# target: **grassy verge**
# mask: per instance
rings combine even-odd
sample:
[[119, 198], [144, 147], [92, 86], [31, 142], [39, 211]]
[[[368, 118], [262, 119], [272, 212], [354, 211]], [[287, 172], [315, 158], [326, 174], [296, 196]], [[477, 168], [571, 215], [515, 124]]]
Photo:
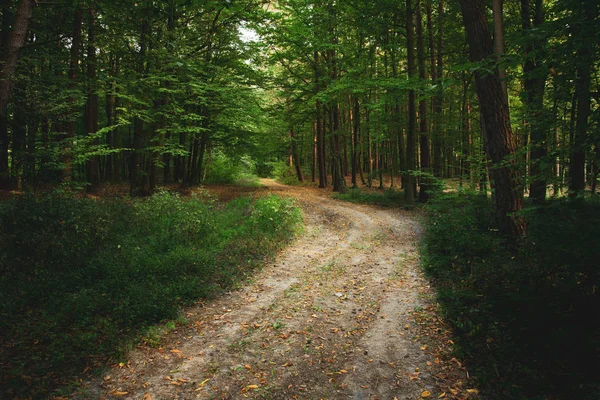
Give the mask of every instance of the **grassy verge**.
[[157, 322], [177, 318], [180, 306], [218, 293], [245, 276], [266, 256], [291, 239], [301, 225], [301, 213], [290, 201], [274, 196], [257, 199], [239, 198], [223, 206], [197, 199], [183, 201], [175, 195], [162, 193], [140, 201], [79, 199], [57, 196], [25, 197], [0, 204], [0, 387], [0, 391], [11, 397], [44, 398], [65, 379], [118, 353], [138, 338], [144, 327]]
[[510, 247], [496, 231], [491, 202], [474, 194], [460, 193], [441, 197], [427, 205], [429, 215], [422, 253], [424, 270], [433, 278], [438, 291], [438, 298], [457, 337], [460, 356], [466, 359], [490, 399], [600, 399], [600, 380], [597, 372], [600, 359], [600, 303], [598, 293], [600, 278], [598, 243], [600, 236], [600, 203], [596, 201], [555, 201], [544, 207], [528, 209], [525, 214], [531, 223], [528, 238], [517, 251]]
[[350, 189], [345, 193], [337, 193], [333, 195], [334, 198], [350, 202], [362, 204], [369, 204], [387, 207], [396, 206], [401, 206], [405, 204], [404, 191], [389, 189], [379, 191], [369, 190], [369, 191], [358, 188]]

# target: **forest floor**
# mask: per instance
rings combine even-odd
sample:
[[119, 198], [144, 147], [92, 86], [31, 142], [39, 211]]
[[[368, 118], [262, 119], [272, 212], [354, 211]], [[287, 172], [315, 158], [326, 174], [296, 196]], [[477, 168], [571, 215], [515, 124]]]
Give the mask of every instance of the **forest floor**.
[[[296, 198], [304, 213], [306, 230], [297, 241], [272, 259], [248, 281], [221, 297], [186, 308], [183, 312], [187, 323], [179, 325], [164, 336], [157, 345], [139, 344], [123, 361], [107, 367], [102, 376], [80, 385], [77, 398], [112, 399], [235, 399], [252, 398], [285, 399], [417, 399], [425, 398], [476, 399], [478, 394], [466, 368], [450, 352], [453, 344], [451, 334], [437, 312], [433, 291], [419, 270], [418, 240], [422, 230], [416, 212], [347, 203], [332, 199], [330, 193], [310, 187], [294, 187], [281, 185], [271, 180], [263, 180], [263, 188], [241, 189], [242, 195], [272, 193]], [[211, 188], [222, 200], [236, 196], [235, 188]]]

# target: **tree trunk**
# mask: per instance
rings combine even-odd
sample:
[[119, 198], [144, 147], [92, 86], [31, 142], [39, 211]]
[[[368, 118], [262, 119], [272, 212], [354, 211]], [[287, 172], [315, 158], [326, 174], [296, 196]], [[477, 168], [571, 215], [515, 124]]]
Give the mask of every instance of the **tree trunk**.
[[[518, 187], [520, 178], [516, 164], [516, 143], [510, 123], [509, 109], [496, 65], [488, 65], [493, 74], [475, 72], [477, 90], [480, 106], [484, 121], [486, 138], [485, 143], [486, 153], [492, 164], [490, 171], [495, 190], [495, 203], [500, 233], [515, 238], [526, 234], [526, 225], [522, 218], [515, 214], [523, 208], [524, 204], [522, 194]], [[482, 63], [495, 53], [492, 39], [490, 35], [484, 4], [478, 0], [459, 0], [470, 50], [470, 57], [472, 62]]]
[[299, 182], [304, 182], [304, 177], [302, 171], [300, 160], [298, 154], [297, 145], [295, 137], [294, 129], [290, 129], [291, 149], [292, 159], [294, 167], [296, 172], [297, 178]]
[[[29, 23], [33, 13], [33, 9], [36, 4], [36, 0], [22, 0], [18, 8], [12, 25], [12, 29], [6, 37], [3, 36], [2, 50], [2, 61], [0, 64], [0, 188], [8, 188], [10, 184], [10, 178], [8, 158], [9, 140], [7, 114], [7, 108], [10, 97], [13, 80], [13, 76], [19, 56], [20, 50], [26, 40]], [[3, 8], [3, 24], [2, 28], [4, 33], [8, 27], [7, 21], [9, 16], [7, 1]]]
[[358, 156], [358, 148], [360, 132], [360, 102], [358, 98], [354, 97], [353, 105], [352, 122], [353, 139], [352, 144], [352, 188], [357, 188], [357, 182]]
[[[585, 161], [586, 143], [588, 134], [589, 118], [591, 110], [591, 94], [590, 89], [592, 74], [592, 66], [594, 62], [592, 47], [587, 45], [583, 46], [579, 46], [576, 55], [576, 70], [575, 93], [577, 101], [577, 111], [574, 136], [572, 143], [572, 150], [570, 166], [569, 196], [574, 197], [582, 194], [585, 189]], [[590, 23], [595, 20], [598, 14], [598, 10], [597, 5], [593, 2], [585, 2], [582, 4], [583, 18], [584, 23]]]
[[[415, 201], [415, 179], [414, 175], [416, 146], [416, 96], [414, 88], [408, 91], [408, 122], [406, 152], [406, 168], [403, 179], [404, 183], [406, 204], [413, 205]], [[415, 74], [414, 30], [413, 15], [411, 0], [406, 1], [407, 14], [406, 27], [407, 47], [408, 55], [407, 59], [408, 67], [408, 74], [409, 80], [413, 78]]]
[[492, 0], [494, 37], [493, 35], [494, 45], [494, 52], [498, 63], [497, 70], [505, 100], [508, 105], [507, 82], [507, 77], [505, 68], [500, 64], [503, 62], [503, 58], [505, 54], [504, 34], [503, 23], [503, 0]]
[[435, 127], [432, 136], [433, 158], [433, 174], [437, 177], [441, 177], [443, 172], [442, 163], [442, 145], [444, 136], [443, 125], [443, 88], [442, 84], [443, 72], [443, 58], [442, 54], [443, 36], [443, 10], [444, 12], [443, 0], [439, 0], [438, 7], [438, 26], [437, 57], [437, 64], [434, 58], [434, 44], [433, 25], [431, 21], [431, 7], [428, 8], [428, 24], [430, 27], [430, 42], [432, 70], [431, 74], [433, 83], [438, 86], [433, 99], [433, 112], [435, 120]]
[[[430, 156], [429, 137], [427, 115], [427, 109], [428, 107], [427, 100], [423, 98], [419, 101], [420, 135], [420, 168], [423, 173], [428, 174], [430, 167]], [[416, 26], [417, 34], [417, 53], [419, 77], [424, 83], [427, 78], [427, 74], [425, 60], [425, 41], [423, 29], [421, 7], [420, 0], [417, 0], [417, 13], [416, 18], [417, 22]], [[420, 181], [419, 202], [426, 202], [429, 198], [429, 189], [430, 191], [429, 179], [427, 175], [422, 175]]]
[[[525, 39], [530, 42], [525, 48], [525, 61], [523, 67], [524, 76], [525, 104], [527, 108], [531, 139], [530, 174], [533, 179], [531, 183], [529, 196], [535, 204], [540, 204], [545, 201], [547, 181], [547, 171], [542, 168], [542, 163], [547, 159], [547, 145], [546, 141], [547, 127], [543, 103], [547, 71], [541, 57], [535, 53], [541, 51], [547, 42], [544, 38], [535, 40], [531, 37]], [[531, 12], [529, 0], [521, 0], [522, 27], [524, 36], [530, 34], [532, 27], [530, 16]], [[545, 22], [543, 0], [535, 0], [535, 5], [533, 21], [533, 27], [538, 27]]]
[[[94, 8], [90, 8], [88, 18], [88, 33], [87, 62], [88, 88], [87, 107], [86, 130], [88, 135], [95, 135], [98, 130], [98, 97], [96, 84], [97, 74], [97, 63], [95, 39], [95, 12]], [[88, 185], [86, 188], [87, 193], [96, 193], [99, 182], [99, 161], [98, 156], [92, 156], [87, 163], [87, 173]], [[98, 141], [95, 137], [91, 142], [93, 150], [98, 145]]]

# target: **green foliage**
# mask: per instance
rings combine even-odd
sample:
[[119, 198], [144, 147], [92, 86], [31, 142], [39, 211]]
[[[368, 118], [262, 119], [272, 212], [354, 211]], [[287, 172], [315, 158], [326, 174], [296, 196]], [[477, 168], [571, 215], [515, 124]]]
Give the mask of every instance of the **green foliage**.
[[404, 192], [400, 190], [390, 189], [378, 191], [370, 190], [362, 190], [359, 188], [353, 188], [344, 193], [335, 193], [333, 196], [338, 199], [350, 202], [364, 204], [371, 204], [381, 206], [400, 206], [405, 204], [404, 196]]
[[270, 163], [271, 170], [271, 174], [276, 181], [283, 184], [288, 185], [300, 185], [296, 172], [290, 168], [288, 164], [282, 161], [277, 161]]
[[234, 184], [248, 186], [260, 186], [258, 178], [255, 174], [255, 162], [248, 157], [234, 158], [220, 152], [216, 152], [212, 157], [207, 168], [205, 183], [212, 184]]
[[[141, 332], [144, 326], [176, 317], [180, 306], [220, 292], [248, 274], [261, 260], [293, 237], [301, 222], [301, 212], [289, 201], [275, 196], [256, 199], [239, 198], [223, 206], [194, 198], [186, 201], [165, 191], [143, 201], [81, 199], [51, 194], [42, 198], [24, 197], [0, 204], [0, 333], [3, 339], [0, 366], [0, 386], [3, 393], [10, 388], [17, 394], [26, 394], [41, 398], [56, 383], [51, 376], [66, 377], [80, 372], [95, 361], [117, 353]], [[31, 388], [24, 384], [23, 375], [37, 382]]]
[[600, 279], [596, 249], [600, 230], [600, 203], [582, 201], [576, 202], [556, 201], [545, 207], [527, 209], [525, 214], [530, 223], [528, 238], [517, 249], [505, 242], [494, 225], [494, 211], [490, 200], [473, 192], [459, 192], [435, 198], [427, 206], [429, 216], [422, 251], [423, 267], [438, 287], [438, 298], [458, 339], [458, 352], [465, 357], [482, 384], [486, 386], [491, 398], [544, 399], [551, 395], [567, 398], [593, 399], [600, 395], [600, 384], [595, 369], [600, 355], [600, 325], [595, 317], [600, 311], [597, 290]]

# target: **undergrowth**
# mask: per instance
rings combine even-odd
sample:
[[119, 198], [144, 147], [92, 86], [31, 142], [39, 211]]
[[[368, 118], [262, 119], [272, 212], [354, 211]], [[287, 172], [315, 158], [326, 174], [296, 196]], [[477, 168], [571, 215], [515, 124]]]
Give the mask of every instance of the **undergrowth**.
[[232, 184], [244, 186], [255, 187], [261, 186], [259, 179], [255, 172], [256, 168], [255, 162], [248, 157], [233, 158], [221, 152], [215, 152], [211, 157], [207, 169], [204, 183], [211, 184]]
[[600, 303], [597, 291], [600, 280], [598, 241], [600, 234], [600, 202], [591, 200], [554, 201], [543, 207], [526, 209], [524, 215], [530, 223], [528, 237], [516, 249], [501, 237], [494, 223], [494, 212], [490, 200], [473, 193], [461, 193], [440, 196], [429, 203], [427, 229], [422, 250], [424, 270], [434, 281], [447, 320], [453, 328], [458, 340], [458, 355], [465, 359], [490, 399], [600, 399], [600, 381], [597, 367], [600, 360]]
[[290, 201], [274, 196], [256, 199], [239, 198], [223, 206], [199, 198], [185, 201], [175, 195], [164, 192], [145, 200], [92, 200], [53, 195], [41, 197], [23, 197], [0, 204], [0, 388], [0, 392], [12, 397], [44, 398], [64, 379], [117, 354], [138, 339], [144, 327], [158, 322], [176, 318], [181, 305], [209, 297], [224, 290], [248, 274], [266, 256], [291, 239], [301, 225], [301, 213]]
[[400, 206], [405, 204], [404, 191], [392, 189], [393, 188], [379, 191], [370, 191], [362, 190], [359, 188], [349, 188], [346, 193], [335, 193], [333, 196], [334, 198], [350, 202], [362, 204], [369, 204], [381, 206]]

